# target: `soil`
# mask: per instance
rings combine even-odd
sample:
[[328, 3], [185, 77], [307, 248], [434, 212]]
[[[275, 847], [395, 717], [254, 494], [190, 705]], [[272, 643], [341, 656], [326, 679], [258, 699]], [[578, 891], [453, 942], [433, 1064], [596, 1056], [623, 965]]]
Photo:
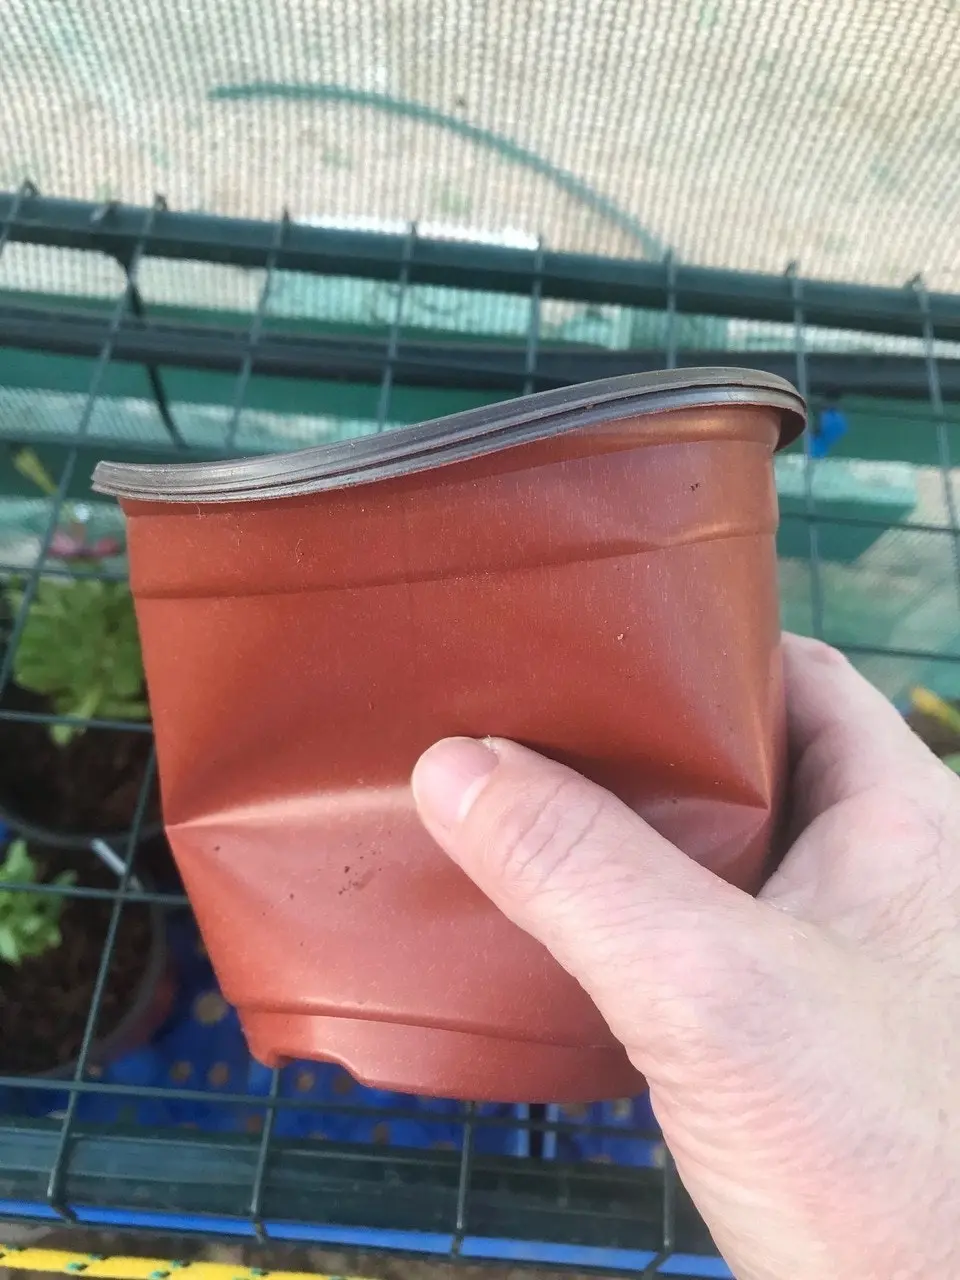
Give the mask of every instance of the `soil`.
[[[52, 741], [47, 724], [0, 719], [0, 804], [30, 823], [53, 832], [73, 835], [118, 833], [131, 827], [151, 749], [151, 735], [135, 731], [88, 729], [62, 748]], [[47, 699], [11, 683], [0, 704], [4, 709], [48, 714], [51, 709]], [[159, 813], [155, 796], [150, 800], [145, 822], [155, 822]]]
[[[113, 905], [110, 900], [68, 899], [61, 917], [62, 946], [17, 967], [0, 963], [0, 1074], [37, 1074], [65, 1066], [77, 1059]], [[149, 909], [141, 903], [123, 907], [95, 1039], [101, 1042], [116, 1030], [137, 999], [150, 959], [152, 947], [152, 919]], [[78, 886], [116, 889], [117, 877], [90, 854], [49, 849], [31, 844], [30, 852], [41, 868], [44, 881], [66, 870], [74, 871]]]

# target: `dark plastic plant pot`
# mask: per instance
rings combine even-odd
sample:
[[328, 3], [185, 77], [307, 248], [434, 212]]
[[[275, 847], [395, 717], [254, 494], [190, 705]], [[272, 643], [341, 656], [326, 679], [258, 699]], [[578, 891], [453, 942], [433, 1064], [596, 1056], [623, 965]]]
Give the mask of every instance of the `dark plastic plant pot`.
[[639, 376], [563, 389], [344, 444], [231, 464], [155, 468], [101, 464], [95, 486], [124, 499], [132, 576], [152, 705], [167, 830], [226, 997], [237, 1005], [254, 1055], [270, 1065], [296, 1056], [334, 1059], [370, 1085], [428, 1094], [499, 1100], [581, 1100], [630, 1094], [642, 1084], [587, 995], [538, 944], [506, 920], [429, 839], [415, 814], [408, 778], [419, 753], [445, 734], [501, 735], [525, 742], [608, 786], [694, 858], [751, 892], [763, 879], [784, 774], [784, 716], [774, 546], [777, 513], [771, 454], [803, 430], [804, 404], [791, 385], [767, 375], [723, 368]]
[[[117, 953], [112, 968], [133, 960], [139, 973], [120, 1016], [113, 1016], [108, 1029], [96, 1035], [87, 1058], [87, 1068], [102, 1066], [147, 1043], [171, 1013], [177, 988], [166, 940], [166, 915], [158, 904], [125, 907], [124, 912], [141, 911], [146, 918], [146, 949], [130, 957], [129, 938], [125, 955]], [[57, 962], [62, 950], [54, 949], [49, 958], [54, 963], [43, 971], [52, 978], [49, 995], [52, 1001], [67, 995], [71, 1018], [76, 1014], [85, 1022], [93, 992], [93, 984], [104, 936], [96, 930], [110, 910], [110, 904], [90, 899], [75, 899], [70, 903], [74, 913], [97, 911], [97, 921], [78, 913], [68, 926], [64, 915], [64, 949], [68, 930], [83, 937], [89, 945], [92, 968], [88, 967], [89, 991], [86, 1000], [76, 1001], [75, 971]], [[78, 886], [110, 889], [123, 870], [122, 861], [109, 847], [98, 842], [82, 854], [71, 851], [67, 865], [74, 872]], [[70, 1079], [75, 1073], [76, 1059], [65, 1059], [46, 1069], [33, 1068], [22, 1073], [50, 1079]], [[5, 1060], [11, 1047], [10, 1036], [13, 1029], [7, 1025], [4, 1049], [0, 1054]], [[145, 882], [132, 877], [129, 887], [142, 891]], [[105, 1001], [111, 992], [111, 979], [109, 975], [104, 991]], [[55, 1022], [55, 1008], [46, 1012]], [[41, 1011], [34, 1009], [32, 1018], [39, 1019]], [[116, 941], [121, 945], [122, 925]], [[56, 869], [64, 865], [55, 861]]]

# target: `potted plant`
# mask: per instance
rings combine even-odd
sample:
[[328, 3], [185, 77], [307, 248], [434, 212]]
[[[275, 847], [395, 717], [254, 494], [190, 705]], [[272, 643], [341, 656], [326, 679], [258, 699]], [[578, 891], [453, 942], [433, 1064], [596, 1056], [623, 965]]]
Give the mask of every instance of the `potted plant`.
[[[17, 838], [7, 847], [0, 868], [0, 1074], [71, 1075], [84, 1034], [112, 908], [111, 899], [69, 896], [72, 886], [111, 890], [117, 886], [116, 861], [110, 851], [84, 853], [31, 846]], [[97, 1065], [145, 1042], [160, 1025], [172, 1008], [173, 985], [167, 958], [163, 914], [158, 908], [134, 903], [123, 907], [107, 974], [90, 1062]], [[61, 889], [62, 893], [30, 889], [40, 884]]]
[[[116, 842], [124, 837], [132, 821], [151, 748], [149, 733], [85, 727], [84, 720], [144, 722], [148, 717], [143, 668], [132, 599], [127, 583], [109, 578], [104, 567], [124, 549], [119, 539], [92, 534], [88, 507], [66, 507], [49, 552], [76, 576], [44, 576], [37, 585], [13, 657], [12, 676], [0, 699], [0, 707], [12, 712], [77, 718], [78, 724], [0, 718], [0, 815], [9, 824], [43, 843], [85, 848], [94, 837]], [[13, 579], [3, 589], [2, 602], [9, 632], [24, 603], [24, 585]], [[53, 485], [38, 463], [27, 470], [43, 489]], [[149, 813], [144, 835], [156, 830], [156, 808]]]

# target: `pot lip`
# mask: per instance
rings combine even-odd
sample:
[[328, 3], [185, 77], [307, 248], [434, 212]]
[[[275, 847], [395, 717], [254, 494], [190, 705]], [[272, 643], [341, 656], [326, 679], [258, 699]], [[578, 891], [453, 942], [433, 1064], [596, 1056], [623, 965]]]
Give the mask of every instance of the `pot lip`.
[[555, 389], [368, 436], [287, 453], [212, 463], [135, 464], [101, 461], [95, 469], [92, 486], [96, 492], [121, 498], [174, 503], [216, 503], [260, 500], [346, 488], [383, 479], [401, 477], [569, 432], [601, 421], [679, 409], [737, 404], [777, 408], [782, 418], [778, 449], [797, 439], [806, 422], [806, 404], [794, 386], [778, 376], [751, 369], [718, 367], [668, 370], [617, 377]]

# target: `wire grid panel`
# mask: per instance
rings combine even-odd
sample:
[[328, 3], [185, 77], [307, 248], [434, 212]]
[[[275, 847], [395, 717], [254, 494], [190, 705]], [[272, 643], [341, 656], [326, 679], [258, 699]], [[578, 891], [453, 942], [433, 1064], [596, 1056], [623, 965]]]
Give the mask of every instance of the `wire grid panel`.
[[[481, 1110], [468, 1102], [417, 1116], [417, 1124], [444, 1136], [417, 1148], [402, 1145], [412, 1117], [405, 1100], [304, 1099], [290, 1075], [266, 1071], [226, 1085], [174, 1077], [158, 1084], [103, 1079], [90, 1064], [105, 976], [122, 914], [133, 904], [153, 904], [173, 912], [185, 903], [180, 892], [145, 890], [137, 871], [153, 782], [152, 760], [145, 770], [132, 831], [119, 849], [120, 876], [116, 890], [69, 889], [68, 896], [103, 896], [113, 907], [82, 1047], [69, 1080], [0, 1078], [0, 1089], [51, 1097], [55, 1119], [20, 1118], [0, 1130], [0, 1211], [276, 1237], [362, 1241], [470, 1257], [498, 1257], [652, 1271], [669, 1259], [674, 1274], [710, 1274], [709, 1241], [667, 1161], [637, 1161], [637, 1168], [590, 1164], [590, 1143], [632, 1140], [644, 1151], [655, 1138], [648, 1127], [603, 1116]], [[636, 364], [678, 365], [691, 358], [690, 341], [733, 355], [739, 340], [756, 360], [787, 357], [795, 382], [810, 394], [815, 425], [800, 451], [781, 458], [778, 484], [787, 514], [781, 549], [784, 615], [792, 625], [840, 643], [893, 695], [922, 675], [948, 690], [960, 663], [960, 586], [952, 443], [957, 414], [943, 387], [954, 387], [953, 347], [940, 341], [923, 283], [911, 285], [900, 320], [899, 351], [869, 365], [816, 363], [836, 350], [807, 324], [808, 282], [795, 267], [779, 276], [780, 321], [751, 322], [749, 345], [724, 318], [724, 296], [715, 296], [716, 312], [685, 313], [683, 269], [670, 257], [662, 265], [662, 310], [634, 309], [619, 319], [620, 347], [603, 340], [558, 348], [545, 316], [557, 298], [554, 261], [541, 241], [526, 247], [526, 291], [511, 295], [526, 313], [521, 332], [493, 349], [498, 389], [492, 392], [475, 343], [423, 349], [426, 326], [411, 303], [417, 265], [426, 249], [421, 227], [411, 223], [388, 243], [397, 251], [381, 272], [392, 305], [365, 334], [353, 331], [338, 352], [366, 352], [356, 380], [366, 398], [365, 417], [339, 416], [342, 431], [383, 430], [409, 417], [424, 389], [424, 363], [459, 377], [457, 393], [497, 398], [560, 381], [559, 356], [570, 379], [597, 357], [621, 350]], [[6, 686], [31, 600], [45, 574], [85, 573], [50, 557], [55, 532], [115, 366], [124, 359], [144, 367], [149, 351], [124, 349], [133, 316], [140, 338], [151, 337], [157, 305], [141, 288], [145, 268], [168, 215], [161, 201], [138, 211], [105, 206], [88, 210], [90, 251], [123, 220], [134, 227], [115, 294], [101, 306], [89, 339], [88, 388], [72, 404], [76, 416], [31, 554], [23, 606], [12, 622], [0, 677]], [[217, 371], [230, 380], [215, 421], [224, 452], [242, 447], [249, 399], [273, 387], [296, 362], [321, 359], [330, 335], [301, 334], [302, 348], [269, 369], [270, 344], [288, 336], [289, 317], [271, 312], [293, 225], [283, 216], [262, 229], [263, 270], [239, 314], [223, 325], [229, 341]], [[97, 1099], [136, 1104], [198, 1106], [242, 1117], [240, 1130], [164, 1134], [155, 1125], [114, 1132], [84, 1117], [85, 1102]], [[196, 453], [184, 424], [184, 403], [167, 395], [174, 371], [194, 358], [173, 327], [156, 378], [143, 384], [161, 423], [164, 407], [175, 428], [163, 437], [170, 457]], [[29, 237], [26, 211], [44, 207], [30, 187], [12, 200], [0, 229], [0, 261], [13, 236]], [[897, 360], [903, 402], [897, 410], [867, 394]], [[328, 418], [307, 418], [286, 445], [325, 438]], [[368, 1125], [367, 1142], [344, 1143], [337, 1123], [361, 1119]], [[843, 414], [847, 429], [830, 446], [827, 414]], [[399, 1143], [387, 1148], [377, 1141], [376, 1126], [396, 1126]], [[323, 1131], [319, 1142], [293, 1123], [304, 1114]], [[550, 1159], [561, 1137], [580, 1162]], [[857, 379], [858, 398], [849, 409], [844, 378]], [[875, 355], [873, 336], [858, 348]], [[24, 715], [0, 708], [0, 720]]]

